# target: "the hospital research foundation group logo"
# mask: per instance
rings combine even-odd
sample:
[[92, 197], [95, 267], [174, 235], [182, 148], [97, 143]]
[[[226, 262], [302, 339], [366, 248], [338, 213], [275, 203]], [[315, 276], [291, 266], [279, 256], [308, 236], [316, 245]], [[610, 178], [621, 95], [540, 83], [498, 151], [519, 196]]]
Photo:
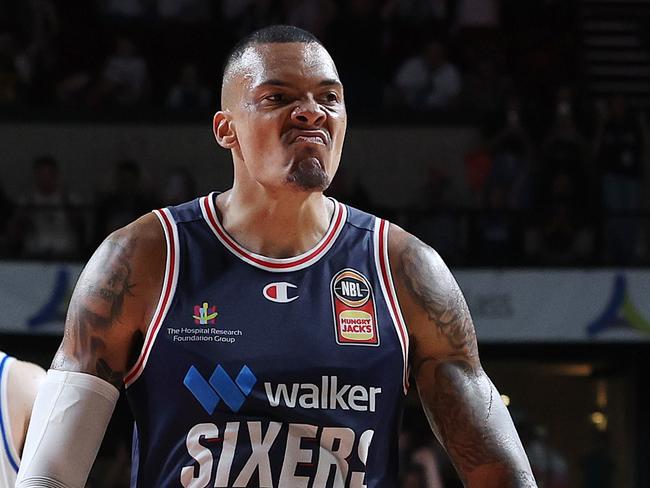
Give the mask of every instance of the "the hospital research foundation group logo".
[[203, 302], [202, 306], [196, 305], [194, 307], [194, 313], [193, 317], [196, 324], [204, 325], [216, 323], [216, 318], [218, 314], [216, 306], [209, 307], [207, 302]]
[[370, 283], [364, 275], [352, 268], [346, 268], [336, 273], [331, 282], [331, 292], [335, 329], [336, 342], [340, 345], [366, 345], [375, 346], [379, 345], [379, 338], [374, 297]]
[[229, 344], [235, 343], [244, 333], [238, 328], [232, 329], [223, 324], [218, 324], [219, 313], [216, 305], [210, 305], [209, 301], [202, 301], [201, 304], [194, 305], [191, 316], [192, 322], [188, 322], [188, 326], [179, 324], [177, 327], [168, 326], [166, 330], [167, 334], [173, 342], [215, 342]]

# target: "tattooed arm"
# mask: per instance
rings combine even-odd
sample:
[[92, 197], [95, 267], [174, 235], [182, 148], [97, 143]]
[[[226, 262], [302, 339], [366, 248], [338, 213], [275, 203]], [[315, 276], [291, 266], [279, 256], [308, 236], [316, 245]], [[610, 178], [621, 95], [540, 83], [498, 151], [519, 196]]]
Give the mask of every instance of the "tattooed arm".
[[133, 365], [140, 351], [147, 326], [155, 308], [162, 285], [166, 250], [163, 230], [154, 214], [148, 214], [126, 227], [111, 234], [96, 251], [84, 269], [76, 285], [67, 314], [64, 337], [52, 364], [52, 369], [89, 373], [107, 381], [119, 389], [124, 375]]
[[63, 340], [48, 372], [39, 389], [33, 408], [15, 487], [24, 488], [47, 486], [68, 487], [84, 487], [118, 399], [123, 377], [138, 355], [147, 326], [161, 289], [166, 249], [162, 229], [154, 214], [150, 214], [109, 236], [91, 258], [78, 280], [68, 311]]
[[390, 258], [401, 306], [408, 326], [411, 345], [411, 368], [426, 415], [436, 436], [446, 449], [465, 485], [474, 488], [532, 488], [537, 487], [524, 451], [510, 416], [497, 390], [480, 365], [474, 327], [464, 297], [450, 271], [436, 252], [398, 227], [391, 226], [389, 238]]

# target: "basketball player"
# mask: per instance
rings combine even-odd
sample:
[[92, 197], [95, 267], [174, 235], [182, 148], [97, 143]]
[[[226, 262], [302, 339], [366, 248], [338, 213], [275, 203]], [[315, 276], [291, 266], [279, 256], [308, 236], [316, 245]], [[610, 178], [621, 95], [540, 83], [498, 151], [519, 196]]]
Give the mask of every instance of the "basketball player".
[[68, 313], [64, 338], [38, 398], [17, 486], [82, 487], [123, 383], [135, 418], [132, 487], [397, 487], [397, 442], [402, 403], [412, 376], [434, 432], [448, 451], [467, 487], [536, 487], [517, 433], [498, 393], [480, 365], [472, 320], [458, 285], [437, 253], [398, 227], [323, 196], [339, 164], [347, 122], [343, 91], [333, 60], [313, 35], [293, 27], [273, 26], [254, 33], [234, 48], [225, 67], [220, 111], [214, 116], [214, 133], [218, 144], [232, 153], [235, 180], [232, 189], [147, 215], [108, 237], [88, 263], [77, 284]]
[[34, 364], [17, 360], [0, 351], [0, 488], [14, 488], [16, 477], [34, 401], [40, 384], [45, 376], [45, 371], [40, 367]]

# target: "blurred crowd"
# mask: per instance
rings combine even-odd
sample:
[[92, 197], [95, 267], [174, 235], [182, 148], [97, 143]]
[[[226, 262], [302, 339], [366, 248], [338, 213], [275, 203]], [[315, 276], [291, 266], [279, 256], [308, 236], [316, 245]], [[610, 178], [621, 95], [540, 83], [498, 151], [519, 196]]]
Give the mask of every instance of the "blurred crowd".
[[543, 98], [559, 79], [570, 78], [575, 73], [573, 25], [575, 15], [573, 3], [556, 0], [536, 0], [524, 3], [512, 0], [224, 0], [215, 3], [208, 0], [26, 0], [22, 2], [0, 1], [0, 115], [3, 108], [30, 107], [41, 109], [111, 111], [134, 107], [174, 113], [214, 110], [224, 57], [237, 40], [254, 29], [277, 22], [300, 26], [316, 34], [330, 50], [339, 69], [350, 108], [361, 117], [388, 108], [415, 112], [461, 110], [465, 113], [486, 113], [498, 108], [515, 89], [524, 89], [544, 106]]
[[[558, 265], [647, 264], [650, 260], [650, 220], [644, 182], [648, 177], [648, 128], [644, 115], [614, 93], [609, 99], [594, 100], [584, 88], [579, 54], [576, 3], [559, 0], [277, 0], [57, 0], [0, 1], [0, 118], [10, 119], [18, 114], [52, 113], [55, 121], [71, 113], [143, 115], [149, 117], [212, 113], [217, 106], [222, 63], [231, 45], [251, 30], [272, 23], [289, 23], [308, 29], [321, 38], [334, 57], [344, 83], [351, 121], [364, 122], [463, 124], [481, 127], [484, 138], [466, 152], [464, 188], [457, 188], [439, 163], [429, 172], [420, 208], [381, 209], [364, 196], [363, 182], [336, 180], [330, 193], [344, 201], [393, 219], [437, 248], [451, 265]], [[83, 258], [110, 231], [156, 206], [172, 204], [178, 195], [193, 196], [192, 176], [182, 167], [163, 182], [147, 183], [138, 161], [117, 162], [110, 188], [99, 189], [92, 201], [83, 201], [66, 187], [56, 159], [45, 155], [33, 163], [33, 189], [12, 200], [0, 192], [0, 256], [28, 258]]]
[[181, 167], [170, 170], [156, 188], [149, 184], [138, 163], [133, 160], [123, 160], [116, 163], [111, 176], [107, 180], [105, 187], [96, 189], [93, 201], [84, 200], [80, 195], [67, 189], [61, 175], [58, 161], [53, 156], [43, 156], [35, 159], [32, 164], [32, 181], [29, 189], [13, 201], [0, 192], [0, 256], [6, 258], [53, 260], [62, 259], [87, 259], [90, 254], [109, 233], [126, 225], [154, 208], [181, 203], [196, 198], [195, 180], [187, 170]]
[[568, 86], [558, 88], [546, 125], [536, 128], [520, 98], [512, 97], [507, 100], [500, 123], [483, 131], [483, 138], [465, 153], [465, 184], [469, 192], [459, 207], [453, 183], [443, 169], [433, 169], [423, 188], [427, 200], [420, 212], [410, 211], [401, 216], [402, 222], [435, 247], [452, 263], [475, 265], [575, 265], [647, 264], [650, 260], [648, 241], [650, 229], [646, 184], [650, 137], [648, 123], [643, 112], [630, 108], [622, 95], [616, 95], [600, 103], [581, 105]]
[[[530, 423], [521, 412], [513, 411], [512, 415], [539, 488], [568, 488], [572, 487], [597, 488], [612, 488], [614, 468], [612, 458], [608, 453], [609, 441], [606, 433], [594, 431], [591, 448], [583, 454], [572, 480], [570, 469], [566, 454], [562, 452], [562, 446], [555, 445], [551, 440], [546, 425]], [[463, 485], [443, 447], [436, 441], [432, 433], [427, 427], [427, 419], [418, 407], [410, 406], [405, 411], [403, 425], [399, 441], [401, 483], [399, 488], [461, 488]]]
[[[502, 121], [484, 129], [482, 138], [465, 152], [464, 191], [439, 164], [431, 168], [422, 187], [421, 206], [397, 209], [379, 207], [368, 196], [363, 182], [350, 177], [343, 168], [327, 193], [340, 200], [365, 210], [385, 216], [402, 225], [436, 248], [450, 264], [502, 266], [537, 265], [641, 265], [650, 262], [650, 219], [644, 187], [648, 150], [648, 125], [642, 112], [630, 109], [622, 96], [614, 96], [601, 105], [581, 107], [570, 88], [565, 86], [558, 89], [547, 127], [534, 131], [522, 101], [513, 95], [504, 103]], [[136, 160], [117, 161], [104, 187], [85, 193], [85, 200], [66, 187], [58, 162], [53, 156], [44, 155], [33, 160], [31, 184], [11, 199], [0, 191], [0, 256], [10, 258], [85, 259], [106, 235], [156, 207], [176, 204], [197, 197], [194, 176], [188, 167], [178, 167], [153, 182]]]

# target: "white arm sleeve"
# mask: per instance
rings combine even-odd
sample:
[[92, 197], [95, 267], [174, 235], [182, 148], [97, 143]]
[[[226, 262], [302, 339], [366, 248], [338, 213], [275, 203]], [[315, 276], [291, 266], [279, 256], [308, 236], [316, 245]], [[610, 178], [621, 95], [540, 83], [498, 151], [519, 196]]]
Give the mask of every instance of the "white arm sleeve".
[[16, 484], [16, 488], [83, 488], [98, 451], [119, 396], [119, 391], [109, 383], [90, 374], [54, 370], [49, 370], [36, 398], [26, 439]]

